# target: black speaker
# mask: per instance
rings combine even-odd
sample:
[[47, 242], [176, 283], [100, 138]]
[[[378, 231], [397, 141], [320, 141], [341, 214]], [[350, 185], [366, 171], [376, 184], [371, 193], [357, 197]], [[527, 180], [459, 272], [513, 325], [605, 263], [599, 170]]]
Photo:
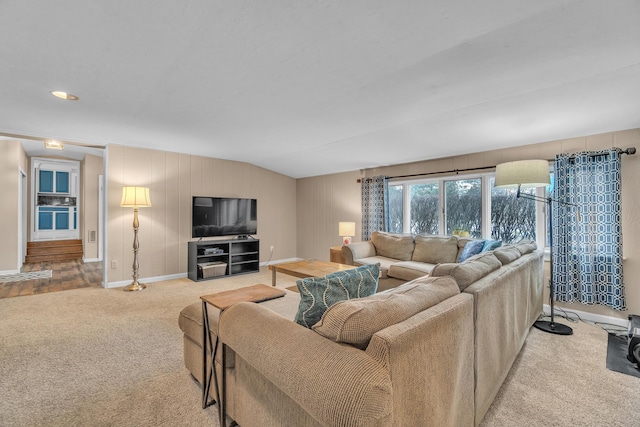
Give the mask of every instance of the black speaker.
[[640, 361], [640, 316], [636, 315], [628, 315], [629, 322], [628, 329], [628, 351], [627, 358], [630, 362], [638, 364]]

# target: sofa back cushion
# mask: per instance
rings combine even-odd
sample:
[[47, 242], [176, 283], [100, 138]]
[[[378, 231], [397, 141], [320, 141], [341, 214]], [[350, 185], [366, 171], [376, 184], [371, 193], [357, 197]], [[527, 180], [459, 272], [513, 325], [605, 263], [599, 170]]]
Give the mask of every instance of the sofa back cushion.
[[305, 327], [310, 328], [319, 321], [326, 310], [339, 301], [355, 298], [362, 298], [375, 294], [377, 289], [379, 274], [379, 264], [372, 264], [333, 273], [320, 277], [312, 277], [299, 280], [296, 283], [301, 298], [295, 318], [295, 322]]
[[436, 265], [430, 275], [436, 277], [445, 276], [452, 276], [456, 281], [461, 291], [478, 280], [492, 272], [500, 268], [502, 264], [493, 253], [481, 253], [469, 259], [462, 263], [447, 263]]
[[414, 249], [414, 240], [413, 236], [401, 235], [379, 232], [377, 231], [372, 234], [372, 242], [376, 249], [376, 255], [406, 261], [411, 260]]
[[520, 258], [521, 254], [519, 250], [515, 247], [511, 245], [505, 246], [495, 249], [493, 253], [504, 266], [514, 261], [519, 258]]
[[423, 277], [394, 288], [366, 298], [349, 300], [336, 303], [325, 312], [320, 322], [313, 326], [313, 330], [332, 341], [349, 344], [361, 349], [365, 349], [374, 334], [390, 326], [403, 321], [420, 312], [441, 302], [450, 297], [461, 293], [455, 281], [449, 277]]
[[415, 238], [415, 247], [411, 260], [431, 264], [445, 263], [452, 262], [456, 262], [458, 251], [458, 239], [453, 236], [449, 237], [433, 236], [425, 236], [417, 235]]
[[523, 255], [530, 253], [537, 249], [537, 245], [535, 241], [528, 241], [524, 240], [519, 242], [514, 245], [517, 250]]

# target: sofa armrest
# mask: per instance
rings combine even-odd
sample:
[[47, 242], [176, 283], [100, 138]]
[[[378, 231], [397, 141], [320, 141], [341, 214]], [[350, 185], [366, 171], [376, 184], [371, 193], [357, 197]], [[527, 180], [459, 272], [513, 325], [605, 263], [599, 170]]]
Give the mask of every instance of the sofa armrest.
[[250, 303], [239, 303], [224, 311], [219, 320], [219, 335], [222, 341], [235, 352], [235, 357], [243, 359], [270, 382], [297, 403], [305, 412], [324, 425], [340, 425], [367, 426], [388, 425], [392, 418], [392, 398], [391, 381], [388, 371], [378, 362], [361, 350], [331, 341], [310, 330], [299, 325], [258, 304]]
[[342, 253], [346, 264], [351, 265], [355, 265], [355, 260], [370, 257], [376, 256], [376, 251], [375, 247], [371, 241], [367, 241], [363, 242], [358, 242], [349, 244], [342, 247]]

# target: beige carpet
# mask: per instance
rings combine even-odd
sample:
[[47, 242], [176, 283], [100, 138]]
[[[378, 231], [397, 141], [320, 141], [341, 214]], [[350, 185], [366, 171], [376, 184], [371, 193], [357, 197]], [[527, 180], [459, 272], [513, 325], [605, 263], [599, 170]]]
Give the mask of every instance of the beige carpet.
[[[201, 409], [200, 389], [184, 367], [182, 359], [182, 334], [177, 325], [178, 313], [187, 304], [198, 301], [200, 295], [257, 283], [270, 283], [270, 271], [264, 270], [259, 273], [197, 283], [184, 279], [149, 284], [145, 291], [130, 293], [117, 289], [86, 288], [61, 292], [0, 300], [0, 426], [218, 426], [216, 407]], [[482, 426], [547, 425], [633, 426], [640, 420], [640, 409], [636, 402], [640, 389], [640, 379], [609, 371], [605, 367], [607, 336], [598, 328], [583, 324], [572, 325], [576, 331], [573, 337], [557, 337], [533, 330], [522, 354]], [[295, 278], [279, 274], [279, 287], [294, 286]]]

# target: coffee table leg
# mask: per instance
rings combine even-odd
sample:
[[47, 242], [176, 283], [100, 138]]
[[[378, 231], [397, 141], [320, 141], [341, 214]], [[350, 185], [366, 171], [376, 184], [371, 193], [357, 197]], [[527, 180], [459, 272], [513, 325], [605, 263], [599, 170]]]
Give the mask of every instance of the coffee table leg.
[[272, 286], [275, 287], [276, 285], [276, 268], [273, 268], [272, 271]]

